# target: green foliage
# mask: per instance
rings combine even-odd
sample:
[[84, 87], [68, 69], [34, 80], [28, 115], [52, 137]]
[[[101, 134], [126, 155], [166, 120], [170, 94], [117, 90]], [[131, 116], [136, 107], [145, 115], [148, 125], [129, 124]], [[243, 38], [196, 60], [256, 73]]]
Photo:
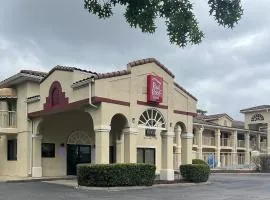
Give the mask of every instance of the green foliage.
[[[189, 44], [199, 44], [202, 40], [204, 36], [203, 32], [201, 31], [193, 9], [193, 4], [188, 0], [103, 0], [105, 1], [97, 0], [84, 0], [84, 8], [88, 10], [91, 13], [96, 15], [100, 18], [105, 19], [111, 17], [113, 13], [112, 9], [118, 5], [125, 6], [126, 8], [124, 15], [128, 24], [132, 27], [139, 28], [144, 32], [149, 33], [154, 33], [157, 27], [155, 21], [158, 18], [164, 18], [167, 28], [167, 33], [171, 43], [175, 44], [181, 47], [185, 47]], [[208, 2], [210, 9], [209, 13], [214, 17], [218, 24], [228, 28], [233, 28], [238, 22], [243, 14], [243, 8], [242, 10], [241, 0], [208, 0]]]
[[201, 164], [208, 165], [204, 160], [198, 159], [193, 159], [192, 162], [192, 164]]
[[255, 167], [257, 171], [266, 172], [270, 172], [270, 155], [266, 154], [262, 154], [258, 156], [255, 156], [251, 157], [251, 161]]
[[155, 173], [156, 167], [152, 165], [144, 164], [81, 164], [77, 166], [77, 176], [78, 184], [82, 186], [110, 187], [121, 186], [140, 186], [142, 185], [149, 186], [153, 185], [155, 178]]
[[186, 165], [181, 165], [180, 168], [180, 172], [182, 176], [185, 180], [190, 181], [197, 183], [202, 182], [206, 182], [209, 178], [210, 173], [210, 169], [208, 165], [202, 164], [188, 164]]

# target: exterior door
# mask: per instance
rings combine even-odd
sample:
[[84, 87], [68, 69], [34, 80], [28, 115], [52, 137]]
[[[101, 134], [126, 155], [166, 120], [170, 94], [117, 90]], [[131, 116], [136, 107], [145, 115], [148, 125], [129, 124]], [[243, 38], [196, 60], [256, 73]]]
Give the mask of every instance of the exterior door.
[[91, 163], [91, 146], [89, 145], [80, 145], [68, 144], [67, 147], [67, 175], [76, 175], [77, 171], [76, 167], [77, 165], [78, 164], [87, 163]]

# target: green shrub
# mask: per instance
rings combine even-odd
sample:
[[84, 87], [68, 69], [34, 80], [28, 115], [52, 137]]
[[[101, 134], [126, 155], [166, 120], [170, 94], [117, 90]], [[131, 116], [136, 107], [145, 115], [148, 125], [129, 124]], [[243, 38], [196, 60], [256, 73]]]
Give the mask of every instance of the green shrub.
[[204, 160], [198, 159], [193, 159], [192, 162], [192, 164], [203, 164], [208, 165]]
[[209, 178], [210, 172], [210, 168], [208, 165], [202, 164], [188, 164], [184, 165], [181, 165], [180, 168], [180, 172], [182, 176], [185, 180], [197, 183], [202, 182], [206, 182]]
[[153, 185], [155, 178], [155, 173], [156, 167], [152, 165], [144, 164], [79, 164], [77, 167], [77, 175], [78, 185], [85, 186], [105, 187], [126, 186], [149, 186]]

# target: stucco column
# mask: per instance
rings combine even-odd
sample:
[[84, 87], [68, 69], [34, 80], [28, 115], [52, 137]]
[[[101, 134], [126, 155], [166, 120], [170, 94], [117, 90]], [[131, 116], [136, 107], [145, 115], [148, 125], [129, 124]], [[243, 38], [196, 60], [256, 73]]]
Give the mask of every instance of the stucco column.
[[177, 168], [178, 171], [179, 169], [179, 168], [181, 164], [181, 155], [182, 151], [181, 148], [182, 150], [181, 141], [181, 136], [182, 130], [180, 126], [177, 126], [176, 131], [175, 129], [176, 143], [175, 155], [176, 159], [175, 157]]
[[125, 148], [124, 159], [125, 163], [137, 163], [137, 140], [138, 130], [135, 128], [126, 128], [123, 130], [124, 134], [124, 150]]
[[172, 132], [165, 132], [161, 134], [162, 138], [162, 168], [160, 171], [160, 179], [163, 180], [174, 180], [174, 176], [173, 157], [173, 141], [174, 133]]
[[95, 164], [109, 164], [109, 135], [111, 127], [110, 126], [102, 125], [98, 125], [100, 126], [95, 126], [94, 131], [95, 129]]
[[193, 138], [193, 134], [191, 133], [182, 133], [182, 160], [182, 164], [191, 164], [192, 162], [192, 154]]
[[215, 132], [215, 142], [216, 148], [215, 153], [215, 157], [217, 161], [217, 167], [220, 167], [221, 163], [220, 162], [220, 153], [221, 149], [220, 144], [220, 138], [221, 134], [220, 129], [216, 129]]
[[32, 177], [37, 178], [42, 177], [42, 157], [41, 152], [42, 152], [41, 148], [42, 140], [42, 136], [40, 135], [34, 135], [32, 136], [33, 144], [33, 156], [32, 173]]
[[204, 128], [202, 127], [201, 127], [196, 134], [197, 134], [197, 138], [198, 146], [197, 150], [198, 158], [202, 160], [203, 159], [202, 150], [202, 144], [203, 132]]
[[250, 135], [248, 131], [246, 134], [245, 132], [245, 149], [246, 147], [245, 154], [245, 164], [250, 164]]
[[257, 134], [256, 143], [257, 141], [257, 150], [260, 151], [261, 151], [260, 140], [261, 142], [261, 135], [259, 134]]
[[237, 159], [238, 159], [237, 150], [237, 130], [234, 130], [232, 133], [232, 163], [233, 165], [237, 165], [238, 164]]
[[267, 154], [270, 154], [270, 129], [268, 129], [267, 132]]
[[124, 133], [122, 133], [121, 136], [122, 137], [118, 140], [116, 140], [116, 163], [124, 163]]

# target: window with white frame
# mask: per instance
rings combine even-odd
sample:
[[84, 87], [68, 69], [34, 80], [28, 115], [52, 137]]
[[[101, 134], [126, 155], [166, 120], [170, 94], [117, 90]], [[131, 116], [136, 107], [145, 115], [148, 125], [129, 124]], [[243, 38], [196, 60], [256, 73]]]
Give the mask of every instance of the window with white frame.
[[162, 130], [166, 130], [166, 123], [164, 118], [161, 112], [153, 108], [151, 109], [149, 109], [143, 112], [139, 119], [138, 126], [139, 127], [147, 129], [153, 129]]

